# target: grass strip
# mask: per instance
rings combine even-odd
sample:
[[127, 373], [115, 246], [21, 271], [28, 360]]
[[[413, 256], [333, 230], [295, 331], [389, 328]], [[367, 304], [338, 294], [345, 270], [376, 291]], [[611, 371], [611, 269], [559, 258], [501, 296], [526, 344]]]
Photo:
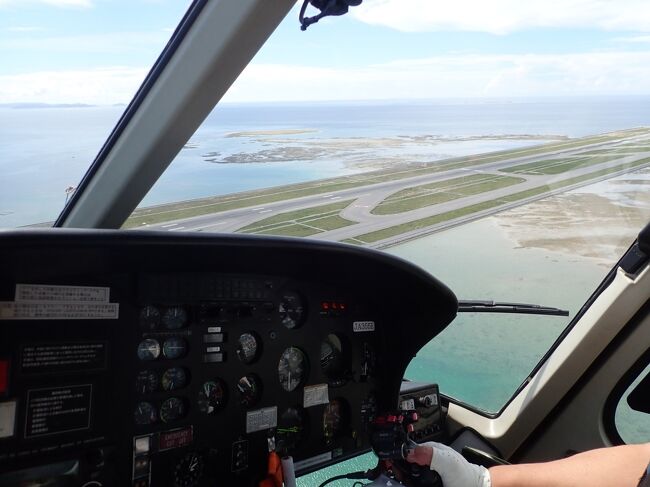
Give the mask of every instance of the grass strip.
[[584, 155], [602, 155], [611, 154], [609, 155], [619, 154], [626, 155], [643, 154], [650, 151], [650, 146], [644, 147], [630, 147], [620, 146], [620, 148], [604, 149], [599, 149], [582, 152], [579, 154]]
[[512, 172], [520, 174], [542, 174], [549, 175], [558, 174], [572, 170], [593, 165], [614, 161], [621, 158], [623, 155], [610, 153], [609, 155], [594, 156], [562, 159], [554, 159], [516, 166], [503, 169], [504, 172]]
[[465, 167], [472, 167], [516, 157], [532, 156], [552, 151], [576, 148], [588, 145], [623, 139], [643, 133], [650, 133], [647, 128], [620, 131], [568, 141], [537, 145], [530, 147], [448, 159], [417, 168], [411, 167], [373, 171], [358, 175], [326, 179], [317, 181], [283, 186], [222, 196], [217, 196], [136, 209], [124, 224], [123, 228], [139, 227], [145, 224], [153, 224], [236, 209], [250, 207], [307, 196], [322, 194], [384, 182]]
[[400, 213], [486, 192], [525, 182], [526, 179], [506, 176], [482, 175], [472, 175], [441, 182], [418, 186], [400, 191], [389, 197], [374, 208], [371, 213], [378, 215], [386, 215]]
[[639, 166], [650, 163], [650, 157], [609, 168], [546, 185], [515, 193], [501, 198], [480, 203], [409, 222], [360, 235], [347, 240], [356, 240], [367, 244], [393, 237], [412, 231], [429, 227], [437, 224], [510, 203], [522, 200], [564, 187], [573, 185], [613, 173], [626, 169], [632, 169]]
[[281, 213], [258, 221], [239, 229], [238, 232], [245, 233], [258, 233], [272, 230], [276, 227], [285, 226], [288, 224], [294, 224], [309, 223], [316, 220], [330, 218], [339, 214], [339, 212], [351, 204], [355, 199], [350, 199], [344, 201], [306, 208], [298, 210]]
[[318, 229], [311, 228], [303, 225], [297, 224], [292, 225], [288, 225], [284, 227], [273, 230], [263, 231], [256, 234], [261, 235], [288, 236], [297, 237], [308, 237], [320, 233]]

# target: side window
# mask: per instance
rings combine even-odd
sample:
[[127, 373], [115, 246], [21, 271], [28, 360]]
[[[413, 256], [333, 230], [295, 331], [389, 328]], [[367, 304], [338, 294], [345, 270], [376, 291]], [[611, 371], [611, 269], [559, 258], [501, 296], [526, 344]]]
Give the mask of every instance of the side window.
[[618, 434], [625, 443], [639, 443], [650, 442], [650, 413], [641, 411], [637, 409], [650, 410], [650, 401], [648, 401], [650, 382], [647, 375], [650, 374], [650, 365], [648, 365], [636, 378], [625, 391], [618, 401], [615, 411], [615, 427]]

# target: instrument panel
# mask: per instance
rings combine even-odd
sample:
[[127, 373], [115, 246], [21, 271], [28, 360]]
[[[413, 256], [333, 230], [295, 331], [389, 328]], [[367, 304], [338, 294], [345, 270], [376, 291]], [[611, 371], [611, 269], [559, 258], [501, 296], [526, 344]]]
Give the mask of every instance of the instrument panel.
[[442, 284], [410, 264], [384, 255], [347, 246], [286, 239], [198, 236], [180, 238], [141, 232], [51, 232], [9, 232], [0, 236], [0, 264], [4, 270], [0, 283], [0, 387], [0, 442], [0, 473], [0, 485], [24, 485], [54, 478], [59, 485], [117, 485], [150, 486], [255, 485], [264, 477], [269, 449], [294, 458], [297, 474], [306, 473], [369, 450], [368, 427], [378, 409], [396, 408], [402, 375], [413, 354], [455, 317], [456, 299]]

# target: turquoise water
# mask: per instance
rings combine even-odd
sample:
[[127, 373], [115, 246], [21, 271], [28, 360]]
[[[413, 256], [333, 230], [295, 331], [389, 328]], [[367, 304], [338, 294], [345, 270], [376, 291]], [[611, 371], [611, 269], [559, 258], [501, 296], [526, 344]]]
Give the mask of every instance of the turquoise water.
[[[544, 140], [483, 140], [475, 137], [507, 135], [559, 135], [576, 137], [650, 124], [650, 97], [586, 97], [574, 98], [463, 100], [441, 100], [409, 102], [266, 104], [224, 104], [214, 110], [190, 140], [193, 145], [183, 150], [146, 197], [143, 206], [336, 176], [372, 169], [353, 165], [360, 159], [401, 156], [404, 162], [425, 161], [433, 164], [442, 158], [540, 143]], [[53, 220], [63, 208], [66, 188], [78, 184], [125, 108], [121, 106], [66, 108], [12, 108], [0, 106], [0, 227], [12, 227]], [[403, 149], [370, 147], [366, 150], [313, 152], [278, 162], [220, 164], [208, 162], [208, 155], [217, 151], [221, 158], [239, 154], [249, 155], [283, 146], [301, 146], [308, 142], [354, 138], [416, 137], [433, 136], [432, 145], [411, 145]], [[278, 138], [291, 140], [278, 143], [247, 137], [226, 137], [231, 132], [312, 128], [311, 133]]]
[[462, 299], [477, 299], [544, 304], [569, 310], [570, 317], [561, 317], [489, 314], [462, 314], [444, 331], [420, 351], [407, 370], [407, 377], [418, 380], [438, 382], [445, 393], [490, 412], [499, 411], [604, 277], [608, 270], [591, 259], [541, 249], [521, 248], [506, 235], [495, 219], [491, 217], [391, 248], [388, 252], [416, 263], [444, 282]]

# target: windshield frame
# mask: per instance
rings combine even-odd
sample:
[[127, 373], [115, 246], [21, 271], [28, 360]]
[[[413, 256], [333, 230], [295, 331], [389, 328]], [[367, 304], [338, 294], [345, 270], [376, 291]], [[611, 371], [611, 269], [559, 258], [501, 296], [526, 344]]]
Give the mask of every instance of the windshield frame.
[[201, 12], [208, 0], [194, 0], [176, 27], [169, 40], [156, 60], [142, 83], [112, 130], [75, 190], [67, 201], [63, 209], [55, 221], [53, 227], [64, 227], [73, 209], [79, 202], [83, 193], [88, 189], [90, 182], [97, 173], [129, 123], [134, 117], [142, 105], [146, 97], [150, 93], [168, 62], [177, 50], [192, 25]]

